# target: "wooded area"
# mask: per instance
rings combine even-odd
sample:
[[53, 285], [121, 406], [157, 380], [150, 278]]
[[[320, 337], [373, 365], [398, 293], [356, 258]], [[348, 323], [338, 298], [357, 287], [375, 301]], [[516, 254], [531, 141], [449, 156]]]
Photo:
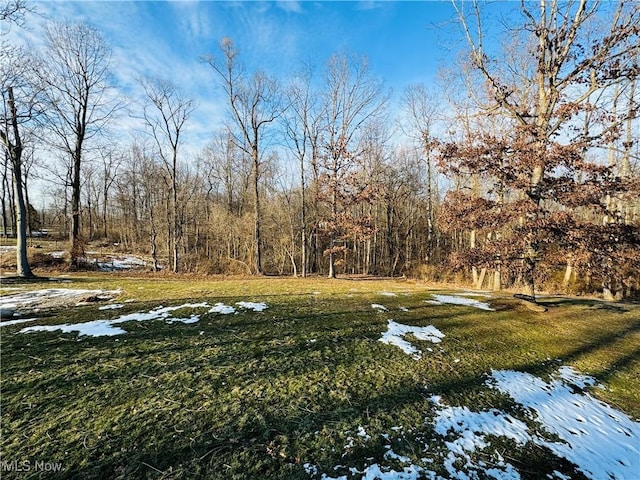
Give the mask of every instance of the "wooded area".
[[[108, 73], [114, 68], [110, 46], [98, 30], [84, 23], [50, 23], [44, 52], [3, 43], [1, 52], [2, 112], [2, 225], [4, 236], [18, 232], [18, 275], [30, 276], [25, 240], [29, 230], [47, 229], [70, 238], [71, 265], [80, 268], [87, 243], [119, 244], [123, 250], [148, 254], [155, 271], [161, 267], [177, 272], [298, 275], [323, 274], [414, 275], [436, 280], [472, 279], [477, 288], [519, 287], [533, 297], [537, 286], [581, 292], [603, 291], [609, 300], [635, 294], [640, 284], [640, 170], [638, 138], [640, 7], [636, 2], [545, 1], [515, 5], [512, 21], [498, 32], [501, 43], [488, 39], [483, 2], [453, 2], [466, 49], [442, 71], [442, 85], [408, 85], [400, 109], [390, 103], [391, 91], [371, 72], [367, 59], [350, 52], [336, 53], [317, 69], [305, 64], [285, 79], [242, 63], [242, 50], [251, 48], [224, 37], [219, 50], [195, 60], [211, 66], [211, 81], [227, 96], [227, 121], [202, 151], [191, 154], [182, 134], [199, 102], [163, 78], [138, 79], [145, 96], [127, 102]], [[147, 133], [125, 138], [110, 138], [108, 127], [128, 117], [141, 119]], [[49, 206], [29, 196], [30, 181], [36, 173], [50, 181]], [[6, 1], [0, 19], [19, 28], [26, 2]]]

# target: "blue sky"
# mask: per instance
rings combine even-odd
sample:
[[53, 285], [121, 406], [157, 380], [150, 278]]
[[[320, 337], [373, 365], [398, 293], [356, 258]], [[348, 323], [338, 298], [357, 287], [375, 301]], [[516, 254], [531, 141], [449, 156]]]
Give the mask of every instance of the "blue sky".
[[171, 68], [181, 68], [196, 64], [200, 55], [216, 52], [218, 41], [225, 36], [233, 38], [248, 66], [284, 76], [302, 60], [321, 63], [333, 52], [346, 49], [369, 57], [373, 69], [391, 83], [430, 80], [443, 53], [442, 29], [437, 28], [452, 17], [453, 10], [449, 2], [297, 2], [293, 1], [271, 2], [244, 1], [240, 2], [208, 1], [145, 2], [95, 1], [54, 1], [40, 3], [38, 8], [49, 17], [59, 19], [68, 18], [85, 20], [100, 29], [123, 56], [130, 55], [140, 69], [156, 70], [158, 75], [171, 75]]
[[224, 116], [225, 105], [211, 68], [199, 60], [202, 55], [217, 54], [220, 39], [227, 35], [233, 39], [248, 70], [262, 70], [284, 79], [304, 61], [321, 67], [332, 53], [344, 51], [368, 56], [373, 73], [383, 79], [397, 99], [408, 84], [422, 82], [428, 85], [433, 82], [439, 65], [450, 56], [453, 9], [449, 1], [376, 2], [281, 1], [277, 2], [237, 1], [84, 1], [32, 1], [41, 15], [28, 18], [27, 30], [12, 29], [9, 36], [16, 40], [29, 41], [36, 49], [42, 41], [42, 27], [47, 20], [83, 20], [100, 30], [114, 50], [113, 64], [115, 77], [120, 87], [134, 98], [138, 92], [137, 79], [143, 76], [155, 76], [171, 80], [197, 99], [199, 106], [188, 128], [193, 142], [202, 144]]

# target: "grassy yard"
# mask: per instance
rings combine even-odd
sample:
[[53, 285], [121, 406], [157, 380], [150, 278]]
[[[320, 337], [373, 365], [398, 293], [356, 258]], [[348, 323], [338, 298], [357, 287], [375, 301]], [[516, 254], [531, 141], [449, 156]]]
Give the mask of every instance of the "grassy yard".
[[[219, 302], [237, 309], [235, 314], [216, 313], [202, 307], [182, 307], [163, 319], [118, 323], [126, 334], [91, 337], [58, 331], [17, 333], [31, 323], [6, 326], [1, 328], [2, 430], [2, 478], [134, 479], [138, 478], [291, 479], [362, 478], [372, 464], [384, 471], [406, 472], [401, 476], [383, 478], [452, 478], [447, 437], [437, 432], [433, 421], [444, 407], [465, 407], [472, 412], [500, 411], [527, 424], [532, 432], [553, 440], [553, 433], [543, 431], [511, 397], [486, 383], [493, 370], [527, 372], [547, 381], [563, 366], [573, 366], [577, 371], [595, 377], [600, 385], [586, 388], [589, 393], [635, 419], [640, 418], [640, 306], [612, 305], [585, 299], [544, 298], [548, 313], [533, 313], [508, 296], [470, 297], [490, 304], [495, 311], [480, 310], [471, 306], [427, 303], [438, 293], [451, 293], [404, 281], [259, 278], [216, 280], [189, 278], [92, 274], [67, 277], [66, 282], [5, 284], [4, 294], [47, 288], [117, 289], [119, 309], [99, 310], [100, 303], [41, 311], [36, 326], [111, 319], [173, 305]], [[458, 458], [457, 469], [487, 479], [493, 465], [508, 474], [507, 462], [524, 479], [553, 478], [589, 478], [568, 460], [533, 442], [521, 444], [498, 434], [486, 437], [487, 446], [468, 453], [476, 469]], [[419, 359], [379, 340], [390, 319], [407, 326], [433, 326], [445, 335], [438, 344], [408, 335], [404, 338], [423, 353]], [[236, 306], [241, 301], [264, 302], [268, 308], [258, 312]], [[55, 474], [36, 462], [60, 463], [61, 470]], [[170, 322], [171, 317], [199, 317], [191, 323]]]

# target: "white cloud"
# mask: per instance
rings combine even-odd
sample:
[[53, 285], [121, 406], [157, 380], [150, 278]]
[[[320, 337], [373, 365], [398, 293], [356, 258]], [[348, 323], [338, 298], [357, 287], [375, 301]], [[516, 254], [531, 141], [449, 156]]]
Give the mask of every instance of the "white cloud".
[[296, 13], [302, 13], [303, 11], [302, 6], [300, 2], [296, 0], [278, 0], [276, 3], [277, 7], [287, 12]]

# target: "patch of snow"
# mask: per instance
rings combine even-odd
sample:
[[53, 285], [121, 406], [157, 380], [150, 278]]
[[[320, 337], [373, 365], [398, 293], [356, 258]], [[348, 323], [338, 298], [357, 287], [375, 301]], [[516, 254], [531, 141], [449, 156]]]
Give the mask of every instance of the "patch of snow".
[[322, 480], [347, 480], [347, 475], [345, 475], [338, 477], [330, 477], [325, 474], [322, 474], [321, 479]]
[[201, 318], [197, 315], [192, 315], [191, 317], [187, 318], [171, 318], [166, 321], [169, 323], [174, 323], [178, 322], [186, 324], [190, 324], [198, 322]]
[[54, 288], [31, 291], [17, 294], [13, 294], [0, 297], [0, 306], [8, 308], [17, 309], [48, 301], [54, 300], [58, 301], [63, 300], [73, 300], [74, 298], [91, 295], [96, 296], [100, 298], [109, 299], [116, 295], [121, 294], [120, 290], [113, 291], [95, 290], [69, 289], [57, 289]]
[[302, 465], [304, 469], [307, 474], [312, 476], [317, 475], [318, 471], [318, 467], [316, 465], [308, 463], [306, 463]]
[[362, 480], [417, 480], [430, 473], [433, 479], [433, 472], [427, 472], [421, 467], [414, 464], [404, 467], [402, 471], [397, 471], [380, 467], [378, 464], [374, 464], [367, 467], [363, 472]]
[[581, 375], [568, 366], [560, 369], [558, 375], [548, 383], [528, 373], [509, 371], [494, 371], [489, 384], [510, 396], [517, 402], [534, 413], [532, 417], [548, 431], [557, 435], [564, 442], [553, 442], [537, 438], [536, 443], [547, 447], [558, 456], [568, 459], [587, 477], [595, 480], [604, 478], [625, 479], [636, 477], [640, 471], [640, 423], [633, 421], [630, 417], [580, 390], [596, 383], [593, 378]]
[[400, 307], [400, 311], [404, 312], [408, 312], [409, 310], [408, 308], [404, 307]]
[[472, 452], [479, 448], [483, 448], [488, 445], [484, 438], [489, 434], [510, 438], [520, 444], [524, 444], [532, 438], [527, 432], [527, 424], [509, 415], [494, 409], [478, 412], [473, 412], [467, 407], [443, 407], [434, 418], [434, 431], [444, 437], [452, 433], [460, 435], [456, 440], [446, 443], [450, 450], [458, 455], [467, 452]]
[[[107, 272], [116, 271], [129, 270], [135, 268], [145, 267], [148, 263], [139, 257], [131, 256], [126, 256], [122, 257], [112, 257], [107, 261], [95, 261], [95, 264], [99, 270]], [[96, 254], [97, 252], [87, 252]], [[90, 260], [84, 259], [88, 262]]]
[[[18, 333], [31, 333], [41, 331], [49, 331], [62, 330], [63, 333], [78, 332], [79, 336], [107, 336], [124, 334], [126, 331], [119, 327], [114, 326], [125, 322], [134, 321], [140, 321], [165, 320], [169, 323], [174, 323], [179, 322], [187, 324], [197, 323], [200, 319], [200, 315], [193, 314], [189, 317], [183, 318], [171, 318], [170, 313], [182, 309], [194, 309], [209, 308], [209, 313], [233, 313], [235, 309], [220, 303], [213, 306], [205, 302], [199, 303], [188, 303], [180, 305], [166, 307], [160, 306], [147, 312], [140, 312], [122, 315], [117, 318], [109, 320], [96, 320], [82, 323], [39, 326], [35, 326], [24, 328]], [[257, 304], [262, 305], [266, 308], [266, 304]]]
[[436, 328], [430, 325], [423, 327], [404, 325], [396, 322], [392, 320], [388, 320], [387, 332], [383, 332], [379, 341], [396, 346], [416, 359], [420, 359], [423, 353], [402, 337], [408, 334], [412, 334], [418, 339], [435, 343], [439, 343], [444, 338], [444, 334]]
[[375, 304], [371, 304], [372, 309], [383, 311], [388, 311], [388, 310], [384, 305], [373, 303]]
[[473, 299], [452, 295], [448, 295], [434, 294], [431, 296], [435, 299], [425, 302], [436, 305], [447, 304], [467, 306], [489, 311], [495, 311], [495, 309], [491, 308], [488, 303], [482, 302]]
[[230, 314], [235, 313], [235, 308], [231, 306], [226, 305], [222, 303], [217, 303], [207, 312], [209, 313]]
[[0, 322], [0, 327], [5, 326], [19, 324], [31, 322], [36, 320], [39, 318], [28, 318], [26, 319], [20, 319]]
[[15, 246], [0, 246], [0, 253], [8, 253], [15, 252], [17, 247]]
[[358, 429], [357, 435], [362, 438], [366, 441], [371, 439], [371, 436], [367, 434], [367, 433], [363, 426], [359, 426]]
[[384, 292], [379, 292], [380, 295], [390, 297], [396, 297], [397, 295], [397, 294], [393, 292], [389, 292], [383, 291]]
[[384, 457], [385, 459], [389, 459], [396, 460], [402, 463], [411, 463], [411, 459], [408, 457], [397, 454], [392, 450], [390, 444], [385, 447], [389, 449], [385, 452]]
[[[486, 384], [510, 396], [530, 413], [529, 418], [543, 427], [543, 431], [557, 435], [561, 441], [550, 441], [535, 432], [530, 431], [524, 422], [504, 412], [494, 409], [474, 413], [466, 407], [445, 407], [438, 395], [431, 398], [438, 410], [434, 420], [434, 431], [442, 437], [449, 451], [444, 461], [445, 467], [451, 478], [477, 478], [483, 475], [499, 479], [518, 480], [520, 476], [516, 469], [500, 456], [492, 459], [493, 469], [482, 462], [474, 463], [471, 454], [478, 449], [490, 449], [488, 434], [508, 438], [521, 445], [531, 442], [547, 448], [559, 457], [564, 458], [576, 465], [577, 469], [588, 478], [595, 480], [607, 478], [623, 480], [634, 477], [640, 470], [640, 423], [580, 390], [595, 383], [595, 379], [580, 374], [569, 367], [563, 367], [549, 383], [528, 373], [509, 371], [494, 371]], [[566, 479], [563, 474], [554, 471], [553, 478]]]
[[126, 331], [118, 327], [114, 327], [111, 320], [96, 320], [88, 322], [75, 324], [66, 324], [39, 326], [27, 327], [22, 329], [19, 333], [28, 333], [44, 331], [48, 331], [50, 332], [60, 330], [64, 333], [68, 333], [77, 332], [79, 336], [112, 336], [126, 333]]
[[240, 307], [248, 310], [252, 310], [255, 312], [261, 312], [267, 308], [266, 304], [262, 302], [258, 303], [252, 302], [242, 301], [235, 304], [239, 306]]
[[54, 258], [59, 259], [63, 258], [66, 252], [64, 251], [57, 251], [53, 252], [50, 252], [49, 255]]
[[100, 310], [107, 310], [120, 309], [124, 307], [124, 305], [122, 304], [110, 304], [108, 305], [101, 306], [97, 309]]

